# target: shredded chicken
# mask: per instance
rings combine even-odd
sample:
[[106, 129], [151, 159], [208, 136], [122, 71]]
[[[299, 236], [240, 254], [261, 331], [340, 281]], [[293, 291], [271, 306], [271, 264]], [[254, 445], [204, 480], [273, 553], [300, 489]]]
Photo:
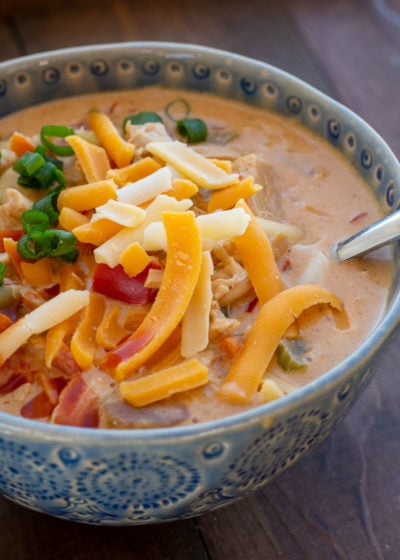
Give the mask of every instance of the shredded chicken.
[[1, 155], [0, 160], [0, 173], [2, 173], [7, 169], [16, 161], [17, 157], [15, 153], [15, 152], [8, 148], [2, 148], [0, 151]]
[[211, 306], [210, 317], [210, 326], [209, 335], [210, 339], [215, 338], [222, 334], [226, 335], [233, 332], [240, 324], [238, 320], [225, 316], [220, 307], [219, 303], [214, 299]]
[[271, 241], [271, 245], [273, 250], [274, 256], [276, 261], [279, 261], [287, 252], [290, 246], [289, 238], [283, 233], [279, 233], [274, 235]]
[[263, 186], [263, 190], [261, 191], [261, 195], [257, 194], [253, 195], [249, 200], [249, 205], [258, 216], [267, 217], [280, 220], [282, 215], [280, 197], [274, 185], [273, 169], [268, 163], [253, 154], [243, 156], [239, 157], [233, 162], [232, 171], [238, 173], [241, 177], [253, 176], [255, 182]]
[[205, 142], [204, 144], [197, 144], [192, 147], [198, 153], [208, 158], [217, 158], [222, 159], [233, 160], [239, 155], [238, 150], [229, 146], [230, 145], [217, 144]]
[[213, 251], [213, 258], [216, 263], [215, 274], [214, 272], [212, 283], [213, 297], [223, 306], [229, 305], [246, 295], [252, 288], [251, 282], [245, 269], [230, 252], [234, 251], [232, 243], [226, 243], [222, 246], [217, 246]]
[[21, 214], [32, 207], [32, 201], [17, 190], [12, 188], [6, 188], [3, 194], [2, 203], [0, 206], [0, 225], [2, 229], [21, 229]]
[[19, 186], [17, 182], [19, 175], [10, 167], [0, 175], [0, 197], [2, 198], [3, 194], [6, 190], [11, 188], [17, 190], [24, 188]]
[[65, 175], [68, 176], [68, 180], [71, 185], [80, 185], [85, 183], [85, 177], [81, 167], [76, 158], [64, 158], [64, 166], [63, 170]]
[[246, 271], [232, 256], [228, 255], [223, 248], [218, 247], [214, 250], [214, 254], [223, 263], [222, 267], [218, 268], [214, 274], [212, 282], [213, 297], [223, 306], [228, 305], [238, 300], [247, 294], [253, 288]]
[[126, 128], [126, 134], [128, 142], [135, 144], [135, 150], [136, 156], [142, 156], [146, 153], [146, 145], [151, 142], [166, 141], [172, 141], [172, 139], [169, 135], [165, 127], [162, 123], [151, 122], [140, 125], [134, 125], [130, 123], [127, 123]]

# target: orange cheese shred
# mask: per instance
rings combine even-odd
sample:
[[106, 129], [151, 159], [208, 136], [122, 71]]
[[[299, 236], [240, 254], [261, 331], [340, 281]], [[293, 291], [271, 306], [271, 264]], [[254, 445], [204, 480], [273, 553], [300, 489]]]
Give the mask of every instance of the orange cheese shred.
[[133, 381], [125, 381], [120, 384], [119, 388], [122, 396], [130, 404], [137, 407], [141, 407], [154, 402], [167, 398], [176, 393], [193, 389], [202, 386], [208, 382], [208, 368], [197, 359], [190, 359], [177, 365], [155, 372], [144, 377]]
[[49, 258], [42, 258], [34, 262], [29, 262], [21, 261], [20, 267], [23, 278], [28, 284], [34, 287], [39, 287], [48, 286], [56, 283], [56, 278], [52, 268], [51, 259]]
[[15, 131], [12, 135], [10, 139], [10, 149], [16, 154], [18, 158], [25, 154], [27, 151], [34, 152], [35, 150], [35, 145], [30, 138], [23, 134], [17, 131]]
[[180, 352], [182, 331], [181, 325], [178, 326], [169, 337], [162, 345], [146, 362], [146, 368], [152, 371], [156, 371], [170, 367], [182, 361], [181, 350]]
[[172, 196], [178, 200], [182, 200], [188, 198], [190, 198], [196, 194], [199, 190], [197, 186], [194, 182], [189, 179], [177, 178], [173, 178], [172, 181], [171, 190], [166, 191], [165, 195]]
[[66, 263], [60, 268], [59, 273], [60, 291], [66, 291], [70, 289], [74, 289], [79, 290], [85, 288], [85, 283], [81, 276], [79, 268], [76, 264]]
[[122, 322], [122, 326], [129, 331], [133, 331], [137, 329], [142, 322], [149, 311], [149, 306], [145, 305], [135, 305], [137, 304], [131, 306]]
[[96, 340], [97, 344], [107, 350], [111, 350], [113, 348], [129, 335], [130, 331], [121, 326], [120, 321], [120, 304], [117, 303], [107, 308], [101, 322], [96, 331]]
[[295, 319], [305, 310], [317, 304], [329, 304], [337, 310], [342, 311], [342, 303], [333, 293], [317, 285], [308, 284], [295, 286], [279, 292], [262, 306], [246, 338], [242, 348], [234, 360], [225, 379], [219, 389], [219, 394], [234, 403], [249, 402], [256, 393], [261, 383], [265, 372], [275, 352], [279, 342]]
[[49, 329], [46, 334], [45, 345], [45, 361], [46, 367], [50, 368], [54, 359], [58, 354], [64, 345], [65, 338], [73, 333], [77, 327], [80, 317], [80, 311], [60, 323]]
[[209, 213], [218, 210], [224, 210], [233, 208], [240, 199], [245, 199], [262, 190], [262, 186], [255, 183], [252, 176], [248, 176], [239, 182], [218, 191], [213, 192], [209, 200], [207, 209]]
[[61, 210], [58, 218], [60, 226], [67, 231], [71, 232], [74, 228], [89, 222], [89, 218], [85, 215], [71, 208], [64, 206]]
[[135, 332], [117, 348], [106, 355], [104, 362], [105, 369], [113, 369], [117, 379], [121, 380], [132, 374], [151, 357], [154, 353], [167, 339], [179, 324], [188, 306], [197, 283], [201, 267], [202, 251], [201, 237], [193, 212], [164, 212], [162, 217], [167, 237], [167, 258], [162, 282], [156, 298], [148, 314]]
[[261, 306], [272, 297], [284, 289], [284, 284], [274, 257], [270, 241], [248, 206], [244, 200], [239, 200], [234, 208], [241, 208], [251, 217], [250, 222], [243, 234], [234, 238], [234, 242], [239, 252], [243, 264], [248, 274]]
[[7, 315], [4, 313], [0, 312], [0, 333], [7, 329], [12, 323], [12, 319]]
[[151, 260], [150, 256], [147, 253], [143, 248], [138, 242], [134, 242], [122, 251], [119, 262], [123, 267], [125, 271], [130, 277], [134, 277], [144, 270]]
[[124, 227], [111, 220], [105, 218], [92, 222], [88, 222], [76, 227], [72, 231], [78, 240], [83, 243], [88, 243], [97, 246], [101, 245], [120, 231]]
[[60, 192], [57, 203], [59, 210], [66, 206], [78, 212], [89, 210], [106, 203], [108, 200], [117, 198], [116, 191], [117, 187], [113, 181], [109, 179], [97, 182], [66, 188]]
[[[45, 349], [45, 361], [46, 367], [50, 368], [53, 361], [64, 345], [65, 339], [74, 333], [78, 325], [82, 313], [78, 312], [52, 327], [46, 332]], [[59, 269], [59, 276], [60, 292], [66, 291], [72, 289], [81, 291], [84, 287], [84, 281], [80, 278], [78, 268], [76, 264], [66, 263]]]
[[161, 165], [152, 158], [150, 157], [146, 157], [122, 168], [110, 169], [107, 174], [107, 177], [114, 180], [117, 185], [121, 187], [128, 183], [137, 181], [144, 178], [160, 169]]
[[105, 301], [103, 296], [95, 292], [90, 292], [89, 303], [82, 313], [81, 319], [71, 339], [71, 352], [77, 364], [84, 370], [89, 369], [93, 364], [97, 348], [96, 335], [96, 331], [103, 318], [105, 307]]
[[135, 149], [134, 145], [126, 141], [121, 137], [112, 121], [106, 114], [97, 112], [91, 112], [89, 115], [89, 125], [106, 151], [111, 160], [120, 168], [125, 167], [131, 163], [134, 155]]
[[78, 161], [80, 167], [86, 179], [89, 183], [103, 180], [107, 178], [107, 174], [110, 168], [110, 163], [106, 151], [101, 147], [89, 142], [77, 135], [66, 136], [66, 140], [73, 149]]
[[23, 260], [18, 251], [17, 245], [16, 241], [10, 238], [4, 238], [3, 243], [5, 252], [7, 253], [13, 268], [20, 278], [23, 279], [23, 273], [21, 268], [21, 264]]

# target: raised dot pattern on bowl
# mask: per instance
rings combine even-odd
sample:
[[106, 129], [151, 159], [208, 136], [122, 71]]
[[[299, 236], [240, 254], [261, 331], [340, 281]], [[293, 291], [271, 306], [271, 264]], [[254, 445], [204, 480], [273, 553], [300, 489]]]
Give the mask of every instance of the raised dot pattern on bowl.
[[77, 50], [69, 48], [64, 56], [54, 58], [50, 55], [33, 67], [17, 69], [5, 78], [0, 78], [0, 116], [35, 102], [104, 89], [122, 89], [143, 87], [160, 83], [173, 87], [185, 87], [233, 97], [258, 106], [292, 116], [323, 135], [350, 158], [370, 185], [389, 208], [396, 208], [399, 204], [397, 176], [385, 173], [387, 162], [380, 149], [363, 141], [364, 130], [359, 120], [352, 122], [345, 113], [346, 123], [340, 114], [333, 115], [331, 101], [307, 86], [303, 89], [301, 81], [287, 80], [284, 71], [266, 72], [265, 67], [249, 67], [243, 58], [240, 63], [231, 55], [210, 49], [208, 57], [196, 53], [195, 46], [190, 52], [190, 56], [182, 56], [182, 49], [170, 46], [168, 54], [162, 49], [151, 53], [145, 48], [133, 51], [122, 47], [109, 50], [98, 48]]

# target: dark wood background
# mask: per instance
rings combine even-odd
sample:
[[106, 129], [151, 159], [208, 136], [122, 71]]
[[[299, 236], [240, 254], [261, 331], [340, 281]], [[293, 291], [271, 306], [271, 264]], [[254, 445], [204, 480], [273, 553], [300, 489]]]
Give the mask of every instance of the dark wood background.
[[[398, 339], [386, 355], [374, 379], [345, 420], [326, 441], [272, 483], [242, 501], [195, 519], [153, 526], [108, 528], [85, 526], [63, 521], [24, 509], [0, 497], [0, 560], [128, 560], [301, 560], [397, 560], [400, 556], [400, 382], [400, 351]], [[125, 41], [158, 40], [196, 43], [229, 50], [274, 64], [302, 78], [355, 110], [384, 136], [396, 154], [400, 156], [400, 0], [197, 0], [95, 0], [11, 0], [0, 3], [0, 60], [51, 49], [88, 44]]]

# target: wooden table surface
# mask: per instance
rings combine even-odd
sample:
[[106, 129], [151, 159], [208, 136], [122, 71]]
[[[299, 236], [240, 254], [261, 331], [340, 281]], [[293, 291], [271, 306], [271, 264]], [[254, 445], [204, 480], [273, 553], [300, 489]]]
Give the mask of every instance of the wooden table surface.
[[[289, 559], [397, 560], [400, 556], [400, 381], [400, 347], [397, 339], [385, 356], [374, 379], [348, 416], [328, 439], [273, 482], [244, 500], [195, 519], [152, 526], [110, 528], [81, 525], [52, 518], [27, 510], [0, 497], [0, 560], [130, 560], [260, 560]], [[159, 40], [196, 43], [229, 50], [260, 59], [292, 72], [355, 110], [383, 135], [396, 154], [400, 156], [400, 0], [198, 0], [145, 0], [141, 2], [125, 0], [13, 0], [0, 2], [0, 60], [51, 49], [87, 44], [124, 41]]]

